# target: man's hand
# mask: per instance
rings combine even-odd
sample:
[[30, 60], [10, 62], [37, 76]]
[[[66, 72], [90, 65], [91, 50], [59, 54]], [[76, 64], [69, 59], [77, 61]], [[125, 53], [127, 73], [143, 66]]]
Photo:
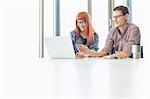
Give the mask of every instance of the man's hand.
[[128, 58], [129, 56], [130, 55], [126, 52], [122, 51], [121, 52], [117, 52], [114, 54], [112, 55], [118, 58]]

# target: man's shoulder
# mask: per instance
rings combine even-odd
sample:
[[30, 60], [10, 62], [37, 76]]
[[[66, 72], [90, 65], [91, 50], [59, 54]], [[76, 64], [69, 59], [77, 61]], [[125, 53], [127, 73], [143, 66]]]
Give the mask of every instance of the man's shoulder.
[[110, 29], [109, 34], [112, 34], [116, 32], [117, 31], [117, 27], [113, 27], [115, 28]]
[[113, 27], [115, 28], [110, 29], [110, 32], [118, 30], [117, 29], [117, 27]]
[[136, 25], [132, 23], [127, 23], [129, 24], [129, 28], [133, 29], [137, 28], [138, 29], [140, 28]]

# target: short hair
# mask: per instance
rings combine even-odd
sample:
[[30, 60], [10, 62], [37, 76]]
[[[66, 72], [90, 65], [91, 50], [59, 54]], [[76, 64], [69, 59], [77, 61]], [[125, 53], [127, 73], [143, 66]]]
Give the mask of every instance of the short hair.
[[129, 14], [128, 8], [124, 6], [118, 6], [114, 8], [113, 11], [120, 10], [123, 15]]

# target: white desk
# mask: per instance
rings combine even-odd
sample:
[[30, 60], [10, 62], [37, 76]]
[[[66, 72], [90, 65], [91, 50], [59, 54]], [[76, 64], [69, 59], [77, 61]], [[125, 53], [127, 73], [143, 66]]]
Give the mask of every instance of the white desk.
[[50, 86], [49, 86], [51, 93], [50, 91], [50, 96], [57, 96], [64, 97], [68, 96], [73, 97], [71, 96], [96, 97], [141, 97], [145, 96], [145, 93], [148, 86], [147, 87], [148, 82], [146, 81], [150, 81], [147, 77], [147, 68], [142, 60], [143, 59], [136, 60], [130, 59], [126, 59], [114, 60], [116, 59], [110, 60], [87, 59], [85, 60], [51, 60], [52, 66], [49, 66], [49, 72]]
[[[100, 59], [83, 59], [85, 60], [79, 59], [41, 59], [43, 60], [34, 61], [32, 66], [21, 67], [19, 64], [13, 67], [5, 68], [8, 72], [6, 75], [7, 80], [4, 80], [5, 86], [4, 94], [7, 94], [7, 96], [31, 96], [50, 97], [47, 99], [104, 99], [149, 99], [150, 87], [150, 68], [146, 64], [146, 62], [142, 59], [104, 59], [106, 60]], [[45, 99], [44, 97], [40, 99]]]

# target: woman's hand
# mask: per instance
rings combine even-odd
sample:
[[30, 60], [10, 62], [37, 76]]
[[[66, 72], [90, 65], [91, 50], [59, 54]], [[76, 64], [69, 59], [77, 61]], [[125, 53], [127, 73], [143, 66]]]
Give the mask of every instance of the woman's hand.
[[83, 53], [88, 57], [101, 57], [107, 55], [107, 52], [105, 51], [95, 52], [97, 51], [91, 50], [86, 46], [82, 44], [78, 44], [77, 46], [79, 51]]
[[77, 58], [80, 59], [87, 57], [83, 52], [77, 52], [76, 55]]
[[90, 51], [88, 47], [82, 44], [78, 44], [77, 46], [79, 51], [87, 55], [91, 54], [90, 53]]

